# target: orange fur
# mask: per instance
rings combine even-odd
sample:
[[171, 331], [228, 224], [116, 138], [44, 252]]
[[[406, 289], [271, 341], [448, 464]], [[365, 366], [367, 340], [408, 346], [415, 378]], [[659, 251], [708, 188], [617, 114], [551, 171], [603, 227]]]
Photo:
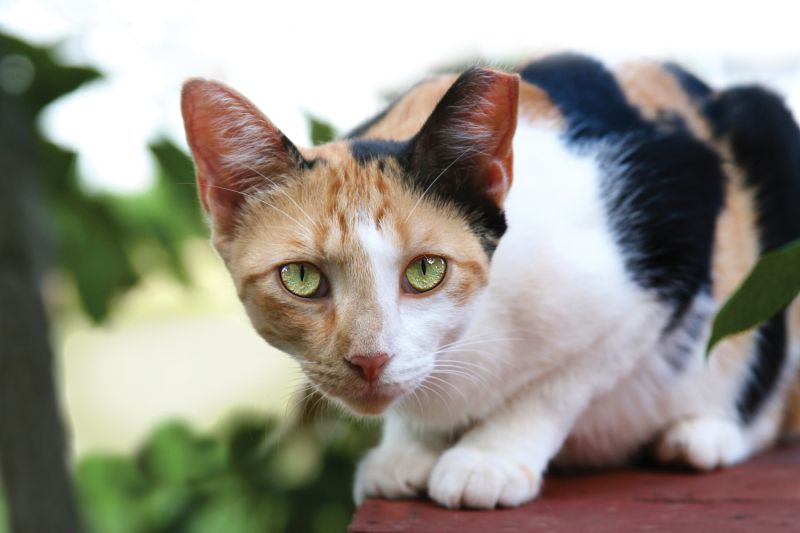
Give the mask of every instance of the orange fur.
[[396, 140], [409, 138], [419, 131], [439, 101], [458, 77], [455, 75], [441, 75], [426, 80], [416, 85], [400, 98], [380, 121], [371, 127], [362, 137], [370, 138]]
[[566, 123], [560, 111], [551, 100], [547, 93], [538, 87], [529, 83], [522, 82], [520, 85], [519, 104], [521, 115], [533, 122], [541, 122], [550, 123], [562, 130], [566, 128]]
[[619, 84], [629, 102], [638, 108], [644, 117], [648, 119], [654, 119], [660, 115], [669, 113], [676, 114], [684, 121], [691, 132], [700, 139], [709, 140], [711, 136], [708, 125], [674, 77], [660, 65], [654, 62], [641, 61], [623, 64], [615, 70], [616, 76]]
[[[424, 199], [418, 203], [419, 193], [408, 190], [400, 179], [392, 179], [386, 175], [401, 172], [392, 164], [386, 164], [382, 171], [377, 162], [364, 165], [354, 162], [343, 142], [322, 148], [303, 150], [307, 158], [326, 158], [327, 162], [305, 172], [302, 180], [285, 180], [281, 190], [247, 202], [241, 214], [241, 226], [249, 228], [218, 247], [237, 284], [238, 291], [257, 331], [276, 346], [301, 357], [301, 363], [309, 365], [306, 371], [325, 392], [334, 393], [346, 387], [363, 385], [344, 363], [344, 358], [355, 353], [370, 353], [379, 349], [375, 333], [381, 330], [383, 317], [374, 290], [370, 261], [360, 242], [355, 227], [360, 220], [373, 220], [400, 247], [407, 262], [424, 253], [435, 253], [448, 258], [448, 276], [438, 288], [461, 300], [488, 283], [488, 262], [479, 242], [453, 208], [436, 206]], [[331, 300], [303, 301], [282, 288], [277, 272], [279, 266], [293, 260], [309, 261], [319, 267], [333, 282]], [[402, 273], [404, 264], [397, 267]]]
[[[392, 140], [399, 140], [409, 138], [418, 132], [437, 104], [457, 78], [457, 75], [441, 75], [424, 81], [413, 87], [396, 101], [384, 117], [365, 132], [361, 137]], [[543, 90], [529, 83], [521, 82], [519, 86], [519, 110], [526, 119], [533, 122], [551, 123], [560, 129], [565, 129], [565, 122], [561, 113]]]

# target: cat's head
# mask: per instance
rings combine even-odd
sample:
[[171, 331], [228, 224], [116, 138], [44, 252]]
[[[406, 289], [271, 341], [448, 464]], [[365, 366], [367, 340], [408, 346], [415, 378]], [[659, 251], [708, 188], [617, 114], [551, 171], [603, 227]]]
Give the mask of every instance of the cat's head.
[[360, 413], [375, 414], [416, 389], [433, 371], [446, 344], [455, 341], [467, 325], [488, 278], [490, 256], [506, 228], [502, 205], [512, 179], [512, 140], [516, 125], [519, 77], [491, 70], [471, 69], [456, 79], [413, 137], [401, 140], [371, 139], [342, 140], [311, 149], [298, 149], [247, 99], [220, 83], [194, 79], [184, 85], [182, 107], [188, 140], [195, 161], [200, 198], [212, 226], [214, 244], [227, 266], [254, 327], [269, 343], [297, 357], [310, 381], [320, 390]]

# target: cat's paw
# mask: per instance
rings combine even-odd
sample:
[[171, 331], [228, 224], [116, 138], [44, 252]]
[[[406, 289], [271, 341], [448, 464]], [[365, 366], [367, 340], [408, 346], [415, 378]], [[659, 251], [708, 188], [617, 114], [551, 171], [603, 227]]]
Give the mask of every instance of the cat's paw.
[[411, 498], [424, 494], [428, 484], [428, 478], [439, 455], [428, 449], [418, 445], [410, 445], [404, 448], [388, 447], [379, 447], [372, 450], [360, 461], [355, 474], [354, 497], [356, 504], [360, 505], [367, 497], [377, 497], [390, 499]]
[[542, 473], [520, 461], [515, 461], [514, 457], [462, 446], [456, 446], [443, 454], [434, 468], [429, 481], [428, 494], [432, 499], [449, 508], [465, 507], [483, 509], [489, 509], [497, 507], [515, 507], [534, 499], [537, 495], [541, 485]]
[[669, 464], [682, 464], [702, 471], [706, 471], [734, 464], [747, 457], [749, 450], [745, 436], [736, 421], [710, 417], [698, 417], [679, 421], [665, 431], [655, 447], [656, 456], [661, 462]]

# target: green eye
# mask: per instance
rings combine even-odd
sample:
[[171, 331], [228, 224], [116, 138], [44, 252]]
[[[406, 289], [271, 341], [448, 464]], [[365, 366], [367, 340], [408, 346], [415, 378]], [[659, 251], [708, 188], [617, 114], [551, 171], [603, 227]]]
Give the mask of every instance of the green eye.
[[431, 290], [440, 284], [446, 272], [446, 262], [444, 258], [437, 256], [421, 256], [412, 261], [405, 270], [405, 278], [412, 289], [417, 292], [425, 292]]
[[281, 281], [288, 291], [300, 297], [309, 298], [315, 296], [319, 290], [322, 280], [322, 275], [318, 268], [308, 263], [291, 263], [281, 267], [280, 272]]

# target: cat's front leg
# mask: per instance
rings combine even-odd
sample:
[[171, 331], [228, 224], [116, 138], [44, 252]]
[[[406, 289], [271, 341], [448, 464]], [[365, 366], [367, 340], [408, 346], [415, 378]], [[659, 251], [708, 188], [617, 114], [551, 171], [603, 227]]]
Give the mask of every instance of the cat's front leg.
[[431, 498], [449, 508], [464, 507], [490, 509], [498, 506], [515, 507], [534, 499], [539, 493], [544, 472], [551, 458], [557, 453], [570, 429], [580, 407], [578, 397], [565, 401], [563, 397], [555, 404], [550, 403], [548, 391], [532, 387], [517, 393], [503, 408], [467, 431], [457, 444], [441, 455], [430, 476], [428, 493]]
[[354, 497], [358, 506], [368, 497], [376, 497], [392, 499], [411, 498], [425, 494], [430, 474], [444, 447], [443, 443], [412, 428], [398, 415], [388, 414], [384, 423], [383, 436], [380, 444], [369, 452], [360, 462], [355, 473]]

